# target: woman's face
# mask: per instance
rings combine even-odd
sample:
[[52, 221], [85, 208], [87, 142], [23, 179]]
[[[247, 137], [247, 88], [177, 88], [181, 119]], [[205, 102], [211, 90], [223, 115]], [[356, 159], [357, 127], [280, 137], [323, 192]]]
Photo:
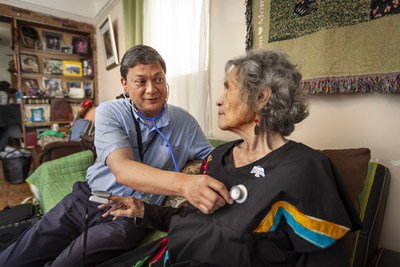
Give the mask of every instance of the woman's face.
[[134, 67], [129, 69], [127, 75], [127, 80], [121, 79], [122, 86], [126, 86], [126, 92], [128, 92], [132, 101], [138, 110], [140, 112], [145, 116], [151, 118], [155, 117], [160, 114], [167, 98], [167, 88], [164, 70], [159, 62], [145, 65], [143, 64], [139, 64]]
[[255, 114], [249, 107], [241, 98], [239, 84], [236, 78], [238, 69], [236, 66], [228, 74], [225, 79], [224, 84], [224, 91], [220, 98], [217, 100], [218, 112], [218, 125], [220, 129], [225, 130], [229, 130], [235, 132], [236, 129], [239, 129], [250, 123], [254, 123], [253, 121]]

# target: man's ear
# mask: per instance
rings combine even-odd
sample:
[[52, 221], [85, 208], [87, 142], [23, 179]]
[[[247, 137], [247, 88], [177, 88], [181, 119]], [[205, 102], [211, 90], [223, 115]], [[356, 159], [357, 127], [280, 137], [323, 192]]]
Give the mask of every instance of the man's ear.
[[121, 83], [123, 87], [127, 85], [125, 84], [127, 84], [125, 79], [122, 77], [121, 78]]
[[271, 96], [272, 92], [271, 88], [267, 87], [266, 89], [262, 90], [262, 91], [258, 97], [257, 104], [258, 102], [259, 107], [264, 107], [267, 103], [269, 99]]

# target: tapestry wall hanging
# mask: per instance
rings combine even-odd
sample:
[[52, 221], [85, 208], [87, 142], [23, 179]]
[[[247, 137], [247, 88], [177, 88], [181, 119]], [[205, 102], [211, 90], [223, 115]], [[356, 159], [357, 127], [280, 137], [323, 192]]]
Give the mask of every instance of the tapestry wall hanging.
[[246, 0], [246, 21], [247, 27], [246, 50], [267, 49], [276, 49], [288, 53], [293, 62], [298, 64], [303, 75], [302, 85], [309, 94], [363, 93], [377, 92], [388, 93], [400, 93], [400, 11], [399, 0], [348, 0], [344, 1], [334, 0], [327, 1], [317, 0]]

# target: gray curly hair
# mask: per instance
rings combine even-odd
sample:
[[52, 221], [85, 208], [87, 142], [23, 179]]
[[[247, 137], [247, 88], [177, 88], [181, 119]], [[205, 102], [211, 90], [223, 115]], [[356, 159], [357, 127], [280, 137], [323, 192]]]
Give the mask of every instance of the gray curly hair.
[[[292, 64], [285, 53], [277, 51], [250, 51], [246, 55], [230, 60], [226, 63], [225, 70], [226, 76], [233, 67], [238, 67], [237, 78], [240, 88], [242, 99], [249, 107], [252, 111], [257, 112], [261, 128], [266, 132], [273, 132], [278, 133], [283, 136], [289, 136], [294, 130], [295, 124], [300, 122], [307, 117], [309, 113], [305, 93], [299, 86], [302, 76], [298, 70], [297, 65]], [[259, 110], [257, 106], [257, 100], [261, 93], [266, 88], [271, 88], [272, 93], [266, 105]]]

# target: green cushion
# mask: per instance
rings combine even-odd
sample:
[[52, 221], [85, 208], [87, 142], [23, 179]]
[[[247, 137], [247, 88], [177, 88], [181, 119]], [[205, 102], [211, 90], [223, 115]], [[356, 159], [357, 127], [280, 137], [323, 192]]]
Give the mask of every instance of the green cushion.
[[227, 141], [218, 139], [209, 139], [210, 144], [214, 147], [216, 147], [222, 144], [227, 143]]
[[63, 197], [72, 192], [72, 186], [77, 181], [86, 181], [86, 171], [94, 162], [93, 153], [89, 150], [86, 151], [80, 152], [61, 158], [43, 163], [35, 171], [32, 175], [28, 177], [26, 181], [30, 184], [31, 189], [38, 199], [40, 205], [43, 213], [47, 212], [57, 204]]

